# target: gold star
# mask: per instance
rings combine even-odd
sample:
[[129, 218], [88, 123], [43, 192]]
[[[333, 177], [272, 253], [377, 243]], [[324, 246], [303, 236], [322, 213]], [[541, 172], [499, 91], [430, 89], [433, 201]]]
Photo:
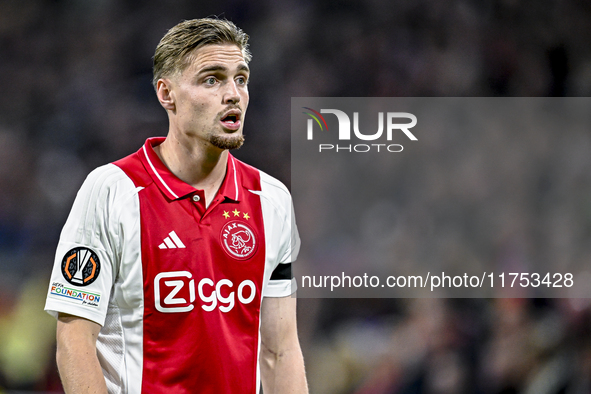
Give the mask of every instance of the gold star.
[[224, 210], [223, 216], [227, 219], [230, 217], [229, 212], [225, 211]]
[[240, 210], [239, 212], [236, 208], [233, 212], [234, 216], [239, 216], [240, 212]]
[[247, 220], [251, 217], [247, 214], [249, 213], [244, 213], [243, 218]]

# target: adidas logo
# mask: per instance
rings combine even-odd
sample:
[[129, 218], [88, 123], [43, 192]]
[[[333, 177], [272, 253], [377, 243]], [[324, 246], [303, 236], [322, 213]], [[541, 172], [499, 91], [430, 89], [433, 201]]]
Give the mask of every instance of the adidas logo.
[[167, 249], [186, 248], [186, 247], [175, 232], [173, 231], [168, 234], [170, 236], [165, 238], [163, 243], [162, 243], [157, 247], [160, 249]]

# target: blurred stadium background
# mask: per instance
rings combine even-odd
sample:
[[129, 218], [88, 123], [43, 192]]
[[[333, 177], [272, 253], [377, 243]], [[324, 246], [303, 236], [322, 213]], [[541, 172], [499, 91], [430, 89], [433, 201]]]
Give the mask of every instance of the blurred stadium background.
[[[251, 35], [252, 63], [251, 101], [246, 124], [246, 143], [236, 156], [290, 184], [290, 97], [305, 96], [588, 96], [591, 90], [591, 4], [583, 0], [374, 0], [358, 1], [232, 0], [215, 2], [136, 0], [0, 0], [0, 74], [3, 88], [0, 97], [0, 393], [33, 392], [62, 392], [54, 361], [55, 320], [42, 312], [55, 245], [79, 185], [91, 169], [136, 151], [147, 137], [166, 134], [167, 119], [151, 88], [151, 59], [155, 46], [166, 30], [181, 20], [214, 15], [229, 18]], [[355, 299], [349, 300], [299, 299], [299, 327], [312, 393], [328, 394], [445, 393], [503, 394], [507, 393], [566, 394], [591, 393], [591, 310], [588, 300], [550, 299]], [[553, 211], [549, 218], [559, 231], [554, 242], [557, 255], [575, 244], [589, 256], [591, 229], [591, 154], [579, 160], [576, 175], [565, 180], [559, 189], [576, 196], [577, 206]], [[515, 221], [497, 249], [507, 260], [535, 256], [534, 246], [522, 227], [539, 209], [507, 216]], [[535, 185], [516, 183], [507, 198], [531, 199], [519, 203], [539, 204], [538, 194], [557, 188], [553, 168], [566, 165], [557, 161]], [[591, 129], [573, 141], [565, 129], [564, 139], [553, 141], [559, 149], [589, 149]], [[516, 166], [529, 159], [528, 140], [521, 139], [521, 155], [510, 156]], [[465, 255], [462, 242], [455, 239], [453, 244], [459, 260]], [[474, 161], [487, 146], [474, 146]], [[461, 200], [466, 191], [459, 185], [455, 195]]]

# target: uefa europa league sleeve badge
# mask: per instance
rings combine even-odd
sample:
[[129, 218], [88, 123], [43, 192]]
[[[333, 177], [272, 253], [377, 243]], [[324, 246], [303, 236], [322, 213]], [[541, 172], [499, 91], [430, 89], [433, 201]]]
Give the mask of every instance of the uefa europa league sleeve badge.
[[62, 261], [62, 275], [70, 284], [78, 286], [86, 286], [91, 284], [98, 278], [100, 271], [100, 262], [98, 257], [95, 252], [90, 249], [83, 247], [76, 247], [78, 248], [71, 249], [64, 257]]

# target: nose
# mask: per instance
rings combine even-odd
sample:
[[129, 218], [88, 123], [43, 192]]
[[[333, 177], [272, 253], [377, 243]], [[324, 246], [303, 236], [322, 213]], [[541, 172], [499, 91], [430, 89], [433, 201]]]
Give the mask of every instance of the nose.
[[239, 102], [240, 100], [240, 94], [237, 86], [235, 81], [230, 81], [227, 85], [227, 89], [224, 95], [224, 103], [227, 104], [235, 104]]

